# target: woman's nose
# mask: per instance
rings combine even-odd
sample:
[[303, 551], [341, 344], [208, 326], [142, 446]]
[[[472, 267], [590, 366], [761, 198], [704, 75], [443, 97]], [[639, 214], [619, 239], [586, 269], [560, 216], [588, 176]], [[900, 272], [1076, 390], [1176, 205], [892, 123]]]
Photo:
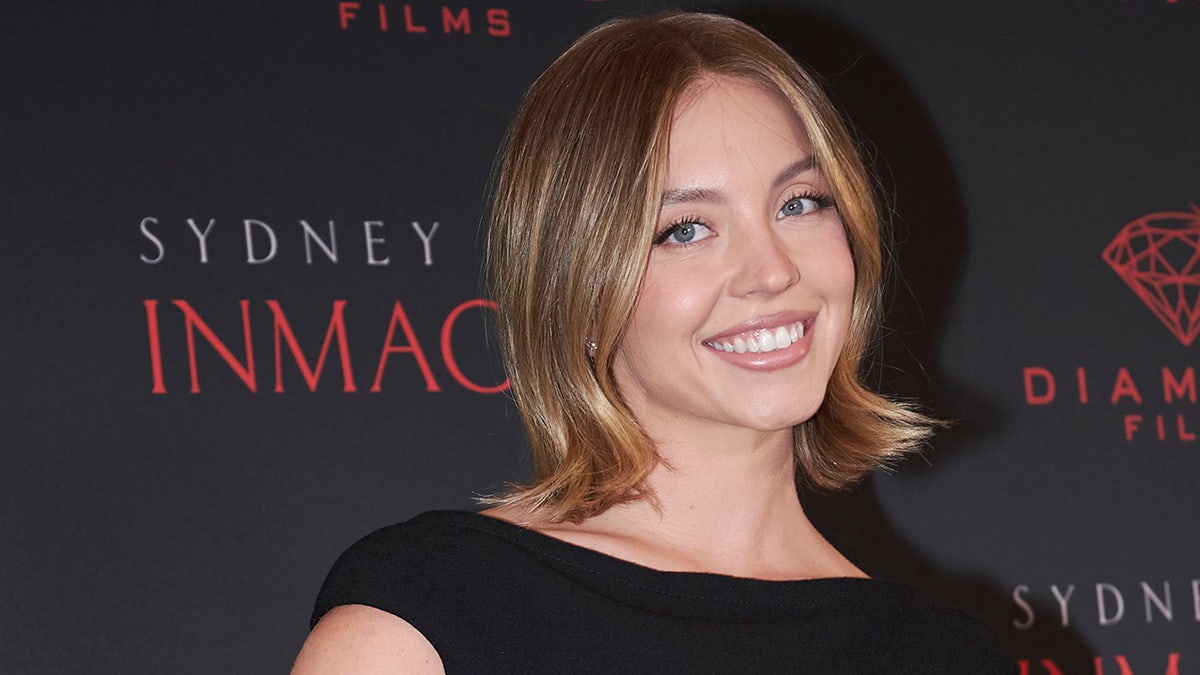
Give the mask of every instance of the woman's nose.
[[762, 227], [746, 233], [730, 251], [734, 259], [735, 272], [729, 289], [733, 295], [740, 297], [756, 295], [770, 296], [783, 292], [800, 281], [800, 271], [785, 243], [772, 227]]

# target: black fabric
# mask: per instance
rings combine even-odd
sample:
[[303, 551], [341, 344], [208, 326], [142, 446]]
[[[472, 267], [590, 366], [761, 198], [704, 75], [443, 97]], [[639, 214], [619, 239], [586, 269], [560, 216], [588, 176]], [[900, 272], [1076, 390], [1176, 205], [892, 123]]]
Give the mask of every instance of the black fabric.
[[319, 595], [312, 619], [314, 625], [330, 608], [345, 604], [369, 605], [403, 618], [425, 635], [441, 655], [447, 673], [568, 673], [777, 672], [800, 673], [1017, 673], [1017, 668], [983, 627], [964, 614], [937, 607], [906, 586], [879, 580], [842, 578], [779, 582], [706, 574], [657, 571], [561, 541], [533, 531], [471, 512], [428, 512], [408, 521], [378, 530], [353, 545], [335, 563]]

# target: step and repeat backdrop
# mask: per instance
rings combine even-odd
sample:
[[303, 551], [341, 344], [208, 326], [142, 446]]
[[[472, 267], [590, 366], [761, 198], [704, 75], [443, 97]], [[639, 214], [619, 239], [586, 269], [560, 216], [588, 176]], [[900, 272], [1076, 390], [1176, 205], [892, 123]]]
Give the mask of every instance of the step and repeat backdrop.
[[[480, 290], [480, 230], [494, 154], [524, 89], [576, 36], [610, 17], [666, 7], [654, 1], [227, 2], [13, 3], [0, 26], [0, 182], [0, 389], [0, 672], [281, 672], [304, 640], [313, 597], [335, 556], [360, 535], [427, 509], [459, 508], [529, 471], [523, 438], [487, 328], [495, 307]], [[829, 537], [871, 574], [908, 581], [983, 618], [1029, 674], [1200, 674], [1200, 409], [1196, 371], [1200, 313], [1200, 3], [1195, 0], [983, 0], [976, 2], [833, 0], [682, 5], [746, 19], [820, 73], [856, 128], [894, 211], [897, 279], [873, 377], [886, 392], [922, 399], [935, 414], [956, 422], [920, 456], [842, 496], [804, 495], [805, 504]]]

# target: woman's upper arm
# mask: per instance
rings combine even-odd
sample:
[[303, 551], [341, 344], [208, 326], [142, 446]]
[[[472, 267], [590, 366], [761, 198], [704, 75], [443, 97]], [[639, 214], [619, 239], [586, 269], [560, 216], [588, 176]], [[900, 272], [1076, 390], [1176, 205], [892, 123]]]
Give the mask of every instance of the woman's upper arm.
[[419, 631], [406, 621], [384, 611], [363, 605], [343, 605], [334, 608], [324, 615], [310, 633], [299, 654], [291, 675], [321, 675], [333, 673], [408, 673], [436, 675], [444, 673], [442, 662], [434, 647]]

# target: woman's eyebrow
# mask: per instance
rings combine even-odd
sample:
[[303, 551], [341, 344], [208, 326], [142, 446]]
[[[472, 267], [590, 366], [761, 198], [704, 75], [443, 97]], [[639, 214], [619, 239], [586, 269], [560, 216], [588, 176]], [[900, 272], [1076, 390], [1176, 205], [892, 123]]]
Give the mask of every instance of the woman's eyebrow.
[[724, 201], [724, 196], [720, 191], [708, 188], [694, 187], [682, 187], [663, 192], [662, 205], [666, 206], [683, 203], [705, 202], [714, 203], [720, 203]]
[[780, 188], [787, 182], [802, 174], [813, 170], [817, 168], [815, 159], [811, 154], [787, 166], [778, 173], [772, 183], [772, 190]]
[[[699, 202], [714, 203], [724, 203], [725, 196], [718, 190], [709, 188], [686, 186], [665, 191], [662, 197], [662, 207], [685, 203], [695, 203]], [[778, 189], [785, 183], [806, 172], [814, 170], [817, 163], [811, 154], [784, 167], [773, 180], [771, 186], [772, 190]]]

